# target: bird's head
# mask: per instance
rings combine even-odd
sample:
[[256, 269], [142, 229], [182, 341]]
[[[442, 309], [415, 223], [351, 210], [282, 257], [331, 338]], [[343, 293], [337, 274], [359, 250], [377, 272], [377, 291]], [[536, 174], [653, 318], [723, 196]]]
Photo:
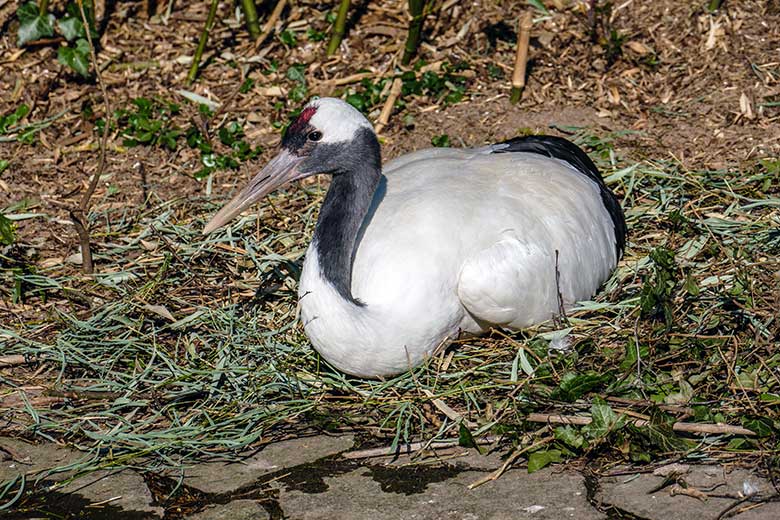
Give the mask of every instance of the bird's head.
[[293, 181], [321, 173], [338, 174], [352, 169], [371, 158], [366, 156], [367, 151], [378, 153], [378, 143], [371, 125], [359, 111], [344, 101], [333, 98], [319, 98], [309, 102], [287, 129], [281, 143], [281, 150], [249, 183], [245, 188], [222, 208], [204, 228], [203, 233], [207, 234], [225, 225], [245, 209], [276, 189]]

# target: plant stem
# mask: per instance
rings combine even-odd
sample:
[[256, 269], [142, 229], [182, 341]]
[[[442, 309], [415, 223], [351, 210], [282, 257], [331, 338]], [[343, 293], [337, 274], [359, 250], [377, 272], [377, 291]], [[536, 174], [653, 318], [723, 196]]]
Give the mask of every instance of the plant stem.
[[411, 17], [409, 28], [402, 61], [402, 65], [408, 65], [416, 53], [419, 45], [424, 16], [424, 12], [425, 0], [409, 0], [409, 9]]
[[111, 109], [106, 87], [101, 75], [94, 44], [91, 34], [89, 17], [84, 2], [77, 1], [83, 24], [88, 28], [85, 32], [90, 49], [90, 55], [95, 74], [102, 93], [105, 107], [105, 126], [99, 143], [100, 151], [98, 166], [92, 177], [87, 190], [82, 196], [79, 206], [69, 212], [79, 236], [80, 245], [82, 256], [82, 269], [85, 274], [92, 274], [94, 270], [91, 249], [88, 216], [91, 199], [104, 172], [106, 164], [106, 145], [111, 126]]
[[517, 48], [513, 74], [512, 79], [512, 88], [510, 98], [511, 104], [515, 104], [520, 101], [526, 82], [526, 71], [530, 33], [533, 23], [531, 11], [526, 11], [521, 18], [519, 25]]
[[350, 5], [350, 0], [341, 0], [338, 11], [337, 17], [333, 27], [332, 34], [327, 49], [327, 55], [329, 56], [335, 53], [341, 42], [345, 33], [346, 18]]
[[211, 0], [210, 8], [206, 22], [200, 36], [199, 42], [194, 55], [192, 64], [187, 77], [188, 84], [191, 84], [195, 79], [198, 73], [199, 65], [201, 59], [207, 42], [210, 30], [213, 26], [218, 4], [218, 0]]
[[722, 1], [723, 0], [710, 0], [708, 7], [709, 12], [713, 12], [717, 10], [721, 7]]
[[48, 10], [49, 0], [39, 0], [39, 12], [40, 16], [45, 16], [48, 12]]
[[254, 0], [242, 0], [242, 7], [246, 19], [247, 29], [252, 40], [256, 40], [260, 34], [260, 27], [259, 25], [256, 7]]

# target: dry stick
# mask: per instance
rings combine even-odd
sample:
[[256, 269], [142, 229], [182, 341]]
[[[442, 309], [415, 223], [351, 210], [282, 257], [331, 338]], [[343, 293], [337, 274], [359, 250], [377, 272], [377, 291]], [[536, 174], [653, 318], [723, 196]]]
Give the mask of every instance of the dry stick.
[[201, 59], [207, 42], [210, 30], [213, 26], [218, 5], [218, 0], [212, 0], [210, 6], [206, 22], [200, 36], [199, 42], [195, 53], [191, 67], [188, 73], [187, 80], [188, 84], [191, 84], [195, 79], [198, 73], [199, 65]]
[[[725, 434], [755, 436], [755, 432], [738, 426], [727, 425], [677, 422], [672, 425], [672, 430], [681, 432], [705, 434]], [[552, 424], [563, 424], [586, 425], [592, 422], [591, 417], [577, 416], [569, 416], [553, 414], [530, 413], [526, 418], [527, 421], [539, 423]], [[641, 427], [649, 425], [649, 421], [639, 419], [631, 422], [635, 427]]]
[[70, 215], [79, 236], [80, 245], [82, 256], [82, 270], [86, 275], [94, 272], [87, 215], [90, 208], [90, 200], [105, 169], [106, 159], [106, 145], [110, 130], [111, 116], [111, 111], [106, 88], [101, 75], [95, 49], [91, 34], [91, 26], [88, 21], [82, 1], [78, 1], [79, 10], [85, 29], [85, 33], [90, 49], [90, 55], [96, 77], [102, 93], [105, 107], [105, 114], [106, 123], [99, 144], [100, 151], [97, 171], [94, 172], [87, 190], [82, 197], [78, 208], [71, 210]]
[[518, 447], [507, 459], [502, 466], [492, 473], [474, 482], [468, 486], [469, 489], [473, 489], [490, 481], [500, 478], [503, 474], [522, 454], [535, 449], [554, 440], [554, 437], [551, 436], [536, 442], [523, 448]]
[[380, 114], [377, 120], [377, 123], [375, 129], [377, 134], [381, 133], [381, 132], [388, 123], [395, 103], [401, 93], [403, 84], [401, 78], [397, 77], [393, 81], [390, 91]]
[[510, 98], [510, 102], [514, 104], [518, 103], [521, 98], [523, 90], [526, 84], [526, 70], [530, 37], [530, 33], [533, 23], [531, 11], [526, 11], [520, 19], [519, 25], [517, 49], [512, 80], [512, 88]]
[[258, 48], [265, 40], [273, 30], [276, 23], [280, 17], [287, 3], [287, 0], [279, 0], [271, 14], [264, 25], [262, 33], [255, 43], [255, 48]]
[[[427, 447], [433, 449], [444, 449], [456, 447], [460, 445], [458, 440], [454, 440], [426, 441], [416, 442], [405, 445], [405, 449], [401, 452], [400, 448], [384, 447], [374, 448], [348, 452], [342, 453], [341, 457], [348, 459], [355, 459], [394, 456], [404, 453], [411, 453]], [[497, 441], [500, 437], [490, 436], [475, 439], [475, 443], [479, 445], [485, 445], [492, 444]]]
[[328, 56], [334, 54], [338, 48], [342, 40], [345, 33], [346, 19], [350, 4], [350, 0], [341, 0], [338, 11], [337, 17], [332, 30], [332, 34], [326, 52]]
[[25, 364], [27, 361], [24, 355], [9, 355], [5, 356], [0, 356], [0, 368], [9, 367], [18, 365]]
[[256, 7], [254, 0], [242, 0], [242, 7], [246, 20], [247, 28], [251, 38], [254, 40], [261, 34], [258, 19]]
[[412, 58], [416, 53], [419, 45], [424, 17], [424, 12], [425, 0], [409, 0], [409, 9], [411, 17], [404, 52], [401, 63], [405, 66], [409, 64]]

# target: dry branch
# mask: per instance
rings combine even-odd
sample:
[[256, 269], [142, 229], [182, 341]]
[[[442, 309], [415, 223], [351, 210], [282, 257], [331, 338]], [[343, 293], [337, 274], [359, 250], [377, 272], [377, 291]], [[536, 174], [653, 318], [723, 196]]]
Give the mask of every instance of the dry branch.
[[264, 25], [261, 35], [255, 42], [255, 48], [259, 48], [262, 43], [263, 43], [273, 30], [276, 23], [280, 17], [287, 3], [287, 0], [279, 0], [271, 14]]
[[[739, 426], [720, 424], [710, 424], [696, 423], [676, 422], [671, 426], [674, 431], [690, 433], [705, 434], [719, 434], [740, 435], [755, 436], [755, 432]], [[571, 416], [551, 414], [530, 413], [526, 419], [526, 421], [549, 424], [562, 424], [585, 425], [589, 424], [593, 421], [590, 417], [580, 416]], [[640, 419], [632, 420], [633, 425], [639, 427], [649, 426], [649, 421]]]

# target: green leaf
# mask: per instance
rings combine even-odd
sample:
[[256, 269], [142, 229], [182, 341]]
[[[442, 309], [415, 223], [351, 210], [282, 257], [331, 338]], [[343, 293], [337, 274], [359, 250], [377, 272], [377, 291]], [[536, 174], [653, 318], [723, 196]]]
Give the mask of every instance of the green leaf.
[[760, 437], [766, 437], [771, 436], [775, 428], [772, 421], [767, 417], [762, 417], [755, 416], [751, 417], [742, 417], [742, 426], [756, 433]]
[[306, 84], [306, 79], [305, 74], [306, 66], [302, 64], [296, 64], [290, 66], [287, 71], [286, 76], [289, 80], [295, 81], [302, 84]]
[[474, 448], [481, 453], [477, 444], [474, 439], [472, 434], [462, 420], [459, 425], [459, 436], [458, 440], [459, 446], [469, 448]]
[[591, 412], [592, 422], [583, 427], [583, 432], [592, 439], [599, 439], [605, 437], [615, 429], [621, 426], [625, 421], [617, 416], [609, 405], [602, 401], [595, 401], [591, 408]]
[[64, 65], [69, 67], [86, 78], [89, 74], [89, 56], [90, 52], [89, 43], [83, 38], [76, 41], [75, 47], [60, 47], [58, 50], [58, 61]]
[[433, 146], [438, 147], [451, 147], [449, 135], [445, 134], [436, 136], [432, 137], [431, 142]]
[[10, 161], [4, 159], [0, 159], [0, 174], [6, 170], [10, 164]]
[[545, 15], [549, 15], [550, 14], [545, 5], [539, 0], [528, 0], [528, 2], [527, 3]]
[[51, 14], [47, 14], [41, 15], [38, 7], [34, 2], [29, 2], [20, 6], [17, 10], [17, 17], [20, 23], [17, 35], [17, 45], [20, 47], [30, 41], [34, 41], [44, 37], [49, 37], [54, 35], [54, 23], [55, 17]]
[[563, 426], [555, 427], [554, 433], [555, 439], [574, 449], [578, 449], [583, 447], [585, 443], [584, 437], [574, 428], [570, 425]]
[[564, 375], [556, 392], [556, 396], [565, 401], [572, 402], [579, 398], [586, 393], [597, 387], [607, 380], [607, 376], [590, 372], [583, 374], [578, 374], [574, 372], [569, 372]]
[[85, 37], [85, 33], [83, 29], [83, 23], [79, 18], [73, 17], [65, 17], [57, 21], [57, 25], [60, 33], [64, 36], [67, 41], [71, 41], [79, 37]]
[[560, 462], [561, 458], [561, 451], [556, 449], [548, 449], [550, 450], [537, 451], [530, 454], [528, 461], [528, 472], [529, 474], [539, 470], [554, 462]]
[[16, 238], [15, 230], [13, 222], [2, 214], [0, 214], [0, 244], [5, 245], [10, 245], [14, 243]]

